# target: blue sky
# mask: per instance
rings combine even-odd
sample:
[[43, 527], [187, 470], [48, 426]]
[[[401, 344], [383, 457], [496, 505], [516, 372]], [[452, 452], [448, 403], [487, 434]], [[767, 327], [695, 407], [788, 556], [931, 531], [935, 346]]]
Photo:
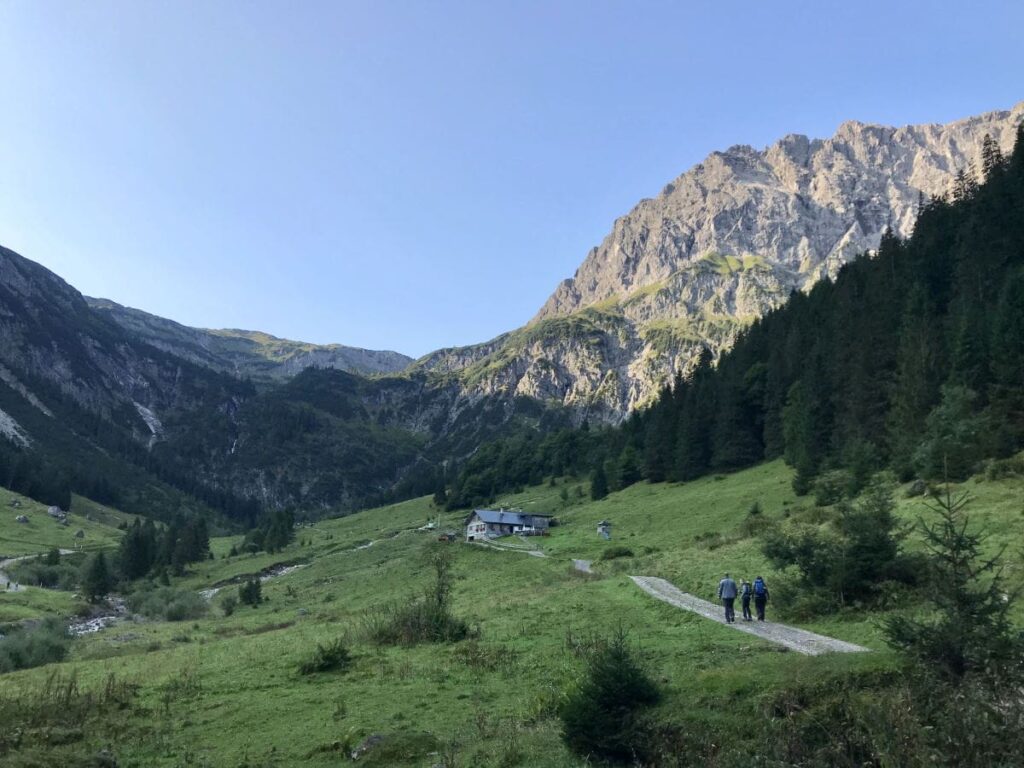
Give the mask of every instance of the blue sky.
[[0, 242], [51, 268], [81, 290], [196, 326], [254, 328], [288, 338], [393, 349], [416, 355], [444, 346], [482, 341], [525, 323], [609, 230], [613, 220], [710, 152], [739, 142], [761, 147], [790, 132], [829, 136], [845, 118], [893, 124], [942, 122], [1024, 100], [1020, 47], [1024, 4], [1017, 2], [443, 2], [139, 2], [3, 0], [0, 11]]

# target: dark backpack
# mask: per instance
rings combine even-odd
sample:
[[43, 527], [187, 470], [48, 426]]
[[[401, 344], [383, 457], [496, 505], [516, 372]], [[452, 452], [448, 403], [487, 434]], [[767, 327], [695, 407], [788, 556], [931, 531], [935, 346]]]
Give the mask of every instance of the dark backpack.
[[755, 580], [753, 587], [754, 593], [757, 596], [764, 596], [767, 591], [765, 582], [759, 578]]

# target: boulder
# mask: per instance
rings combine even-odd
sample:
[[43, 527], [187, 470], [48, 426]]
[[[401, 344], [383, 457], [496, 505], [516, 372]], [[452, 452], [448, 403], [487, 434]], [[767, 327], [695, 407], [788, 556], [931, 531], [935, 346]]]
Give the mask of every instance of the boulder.
[[909, 498], [918, 497], [924, 495], [928, 489], [927, 484], [922, 479], [917, 479], [909, 486], [906, 492], [906, 496]]
[[371, 734], [364, 739], [351, 753], [351, 760], [358, 760], [386, 740], [382, 734]]
[[24, 515], [19, 515], [15, 518], [17, 523], [28, 523], [29, 519]]
[[77, 539], [83, 539], [85, 538], [85, 534], [84, 530], [80, 529], [79, 528], [73, 536]]

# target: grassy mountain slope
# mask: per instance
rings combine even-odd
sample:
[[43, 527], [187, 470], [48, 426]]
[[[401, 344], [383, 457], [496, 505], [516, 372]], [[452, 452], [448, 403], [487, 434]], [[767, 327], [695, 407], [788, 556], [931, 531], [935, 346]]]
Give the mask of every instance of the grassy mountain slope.
[[[708, 598], [724, 569], [750, 576], [761, 571], [778, 590], [784, 582], [761, 559], [756, 540], [744, 533], [742, 523], [753, 500], [760, 502], [769, 518], [817, 513], [791, 493], [791, 471], [777, 461], [735, 474], [678, 485], [638, 485], [598, 502], [576, 498], [574, 481], [531, 488], [501, 501], [558, 515], [563, 524], [539, 544], [551, 555], [544, 559], [463, 544], [446, 545], [455, 558], [454, 609], [481, 631], [480, 641], [409, 648], [377, 648], [360, 639], [365, 611], [415, 593], [429, 578], [428, 552], [438, 546], [433, 535], [414, 530], [437, 514], [425, 498], [300, 528], [295, 543], [276, 555], [222, 557], [239, 539], [215, 539], [216, 560], [202, 563], [178, 584], [198, 591], [282, 562], [305, 566], [263, 585], [268, 603], [186, 623], [149, 622], [101, 632], [77, 642], [62, 671], [76, 674], [83, 689], [100, 685], [110, 673], [141, 686], [128, 709], [100, 716], [67, 744], [35, 751], [50, 758], [89, 754], [109, 745], [121, 765], [174, 766], [193, 761], [210, 765], [337, 765], [343, 750], [369, 734], [400, 735], [404, 745], [395, 755], [382, 748], [364, 758], [367, 765], [433, 766], [450, 744], [461, 765], [582, 766], [562, 746], [552, 708], [582, 667], [572, 648], [624, 625], [638, 642], [667, 695], [659, 710], [667, 718], [735, 733], [761, 714], [777, 691], [797, 683], [890, 668], [895, 659], [880, 640], [877, 615], [854, 610], [804, 626], [872, 648], [871, 654], [805, 658], [652, 600], [625, 578], [632, 573], [664, 576], [688, 591]], [[1024, 478], [993, 481], [975, 478], [968, 482], [978, 520], [998, 529], [1005, 544], [1024, 540], [1020, 501]], [[342, 635], [350, 638], [355, 660], [350, 672], [300, 676], [295, 669], [317, 646]], [[598, 558], [608, 545], [595, 536], [595, 522], [604, 517], [615, 523], [613, 545], [629, 546], [636, 557], [595, 563], [595, 577], [573, 573], [569, 557]], [[54, 666], [0, 677], [0, 698], [37, 691]], [[901, 498], [898, 513], [909, 522], [921, 515], [920, 500]], [[1013, 546], [1008, 579], [1024, 566]], [[447, 514], [441, 526], [458, 526], [462, 514]]]

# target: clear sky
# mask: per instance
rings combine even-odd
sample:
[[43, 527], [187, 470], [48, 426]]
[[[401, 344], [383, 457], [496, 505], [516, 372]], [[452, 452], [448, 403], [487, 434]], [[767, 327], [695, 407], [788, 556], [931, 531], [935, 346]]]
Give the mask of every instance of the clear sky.
[[207, 1], [1, 0], [0, 5], [0, 242], [51, 268], [87, 295], [105, 297], [192, 325], [257, 329], [290, 338], [392, 349], [416, 356], [438, 347], [482, 341], [525, 323], [621, 215], [713, 150], [741, 142], [761, 147], [790, 132], [827, 137], [846, 118], [891, 124], [943, 122], [1024, 100], [1024, 3], [1015, 1], [713, 2], [571, 2]]

